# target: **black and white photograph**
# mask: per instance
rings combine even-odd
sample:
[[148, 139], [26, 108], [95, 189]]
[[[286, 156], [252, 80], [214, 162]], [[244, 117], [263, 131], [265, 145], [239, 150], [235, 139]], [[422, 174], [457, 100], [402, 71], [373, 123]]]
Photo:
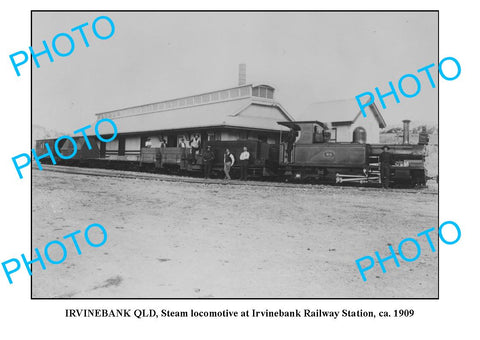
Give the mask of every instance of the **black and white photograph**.
[[38, 246], [45, 263], [32, 263], [31, 299], [386, 299], [439, 299], [439, 244], [437, 234], [424, 232], [439, 225], [439, 59], [439, 28], [439, 11], [44, 11], [32, 11], [32, 48], [38, 55], [31, 55], [32, 137], [31, 181], [32, 185], [32, 259]]

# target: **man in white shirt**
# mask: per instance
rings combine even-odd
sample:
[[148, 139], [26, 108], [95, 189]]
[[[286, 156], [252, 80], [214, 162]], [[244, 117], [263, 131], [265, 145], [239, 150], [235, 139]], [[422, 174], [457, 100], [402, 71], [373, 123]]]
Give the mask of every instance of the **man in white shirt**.
[[182, 148], [186, 148], [186, 144], [184, 138], [181, 138], [179, 143], [178, 146], [178, 147]]
[[192, 155], [195, 156], [195, 155], [198, 151], [200, 147], [200, 137], [197, 135], [196, 135], [190, 140], [190, 144]]
[[240, 174], [241, 172], [240, 180], [247, 180], [248, 168], [250, 158], [250, 154], [248, 151], [247, 147], [245, 147], [244, 146], [243, 151], [240, 155], [239, 160], [240, 158]]

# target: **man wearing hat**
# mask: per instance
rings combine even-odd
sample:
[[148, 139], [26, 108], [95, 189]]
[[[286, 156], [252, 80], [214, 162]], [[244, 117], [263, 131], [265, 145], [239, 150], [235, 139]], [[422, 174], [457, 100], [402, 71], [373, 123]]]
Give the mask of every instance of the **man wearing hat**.
[[379, 158], [380, 166], [381, 181], [382, 185], [384, 188], [388, 188], [390, 183], [391, 169], [391, 165], [393, 164], [394, 158], [393, 160], [393, 155], [387, 150], [391, 149], [386, 145], [384, 145], [382, 149], [384, 151], [380, 154]]
[[211, 149], [211, 146], [207, 146], [207, 150], [204, 152], [203, 157], [204, 173], [205, 179], [210, 178], [210, 176], [212, 168], [212, 164], [215, 157], [214, 153]]

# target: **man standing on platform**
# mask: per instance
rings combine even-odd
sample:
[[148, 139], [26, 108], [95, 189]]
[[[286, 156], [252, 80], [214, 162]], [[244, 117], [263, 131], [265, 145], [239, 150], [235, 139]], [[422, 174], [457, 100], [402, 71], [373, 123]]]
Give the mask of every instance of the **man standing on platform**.
[[229, 149], [226, 149], [226, 151], [224, 155], [224, 170], [226, 178], [224, 179], [231, 180], [230, 173], [231, 168], [234, 164], [235, 162], [235, 158], [233, 154], [231, 153]]
[[214, 153], [211, 149], [211, 146], [207, 146], [207, 150], [204, 152], [203, 157], [204, 173], [205, 179], [210, 178], [210, 176], [212, 168], [213, 161], [215, 157]]
[[250, 154], [248, 151], [247, 147], [245, 147], [244, 146], [243, 151], [240, 155], [239, 160], [240, 158], [240, 171], [241, 173], [240, 180], [247, 180], [248, 172], [248, 167], [250, 158]]

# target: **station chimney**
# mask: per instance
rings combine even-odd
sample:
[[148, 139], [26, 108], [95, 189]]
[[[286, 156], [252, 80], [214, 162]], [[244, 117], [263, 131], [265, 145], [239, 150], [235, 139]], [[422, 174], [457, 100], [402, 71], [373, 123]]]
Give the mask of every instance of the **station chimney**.
[[409, 126], [411, 121], [409, 120], [403, 120], [403, 144], [409, 144]]
[[246, 64], [242, 63], [243, 64], [239, 64], [239, 77], [238, 84], [239, 86], [246, 85]]

